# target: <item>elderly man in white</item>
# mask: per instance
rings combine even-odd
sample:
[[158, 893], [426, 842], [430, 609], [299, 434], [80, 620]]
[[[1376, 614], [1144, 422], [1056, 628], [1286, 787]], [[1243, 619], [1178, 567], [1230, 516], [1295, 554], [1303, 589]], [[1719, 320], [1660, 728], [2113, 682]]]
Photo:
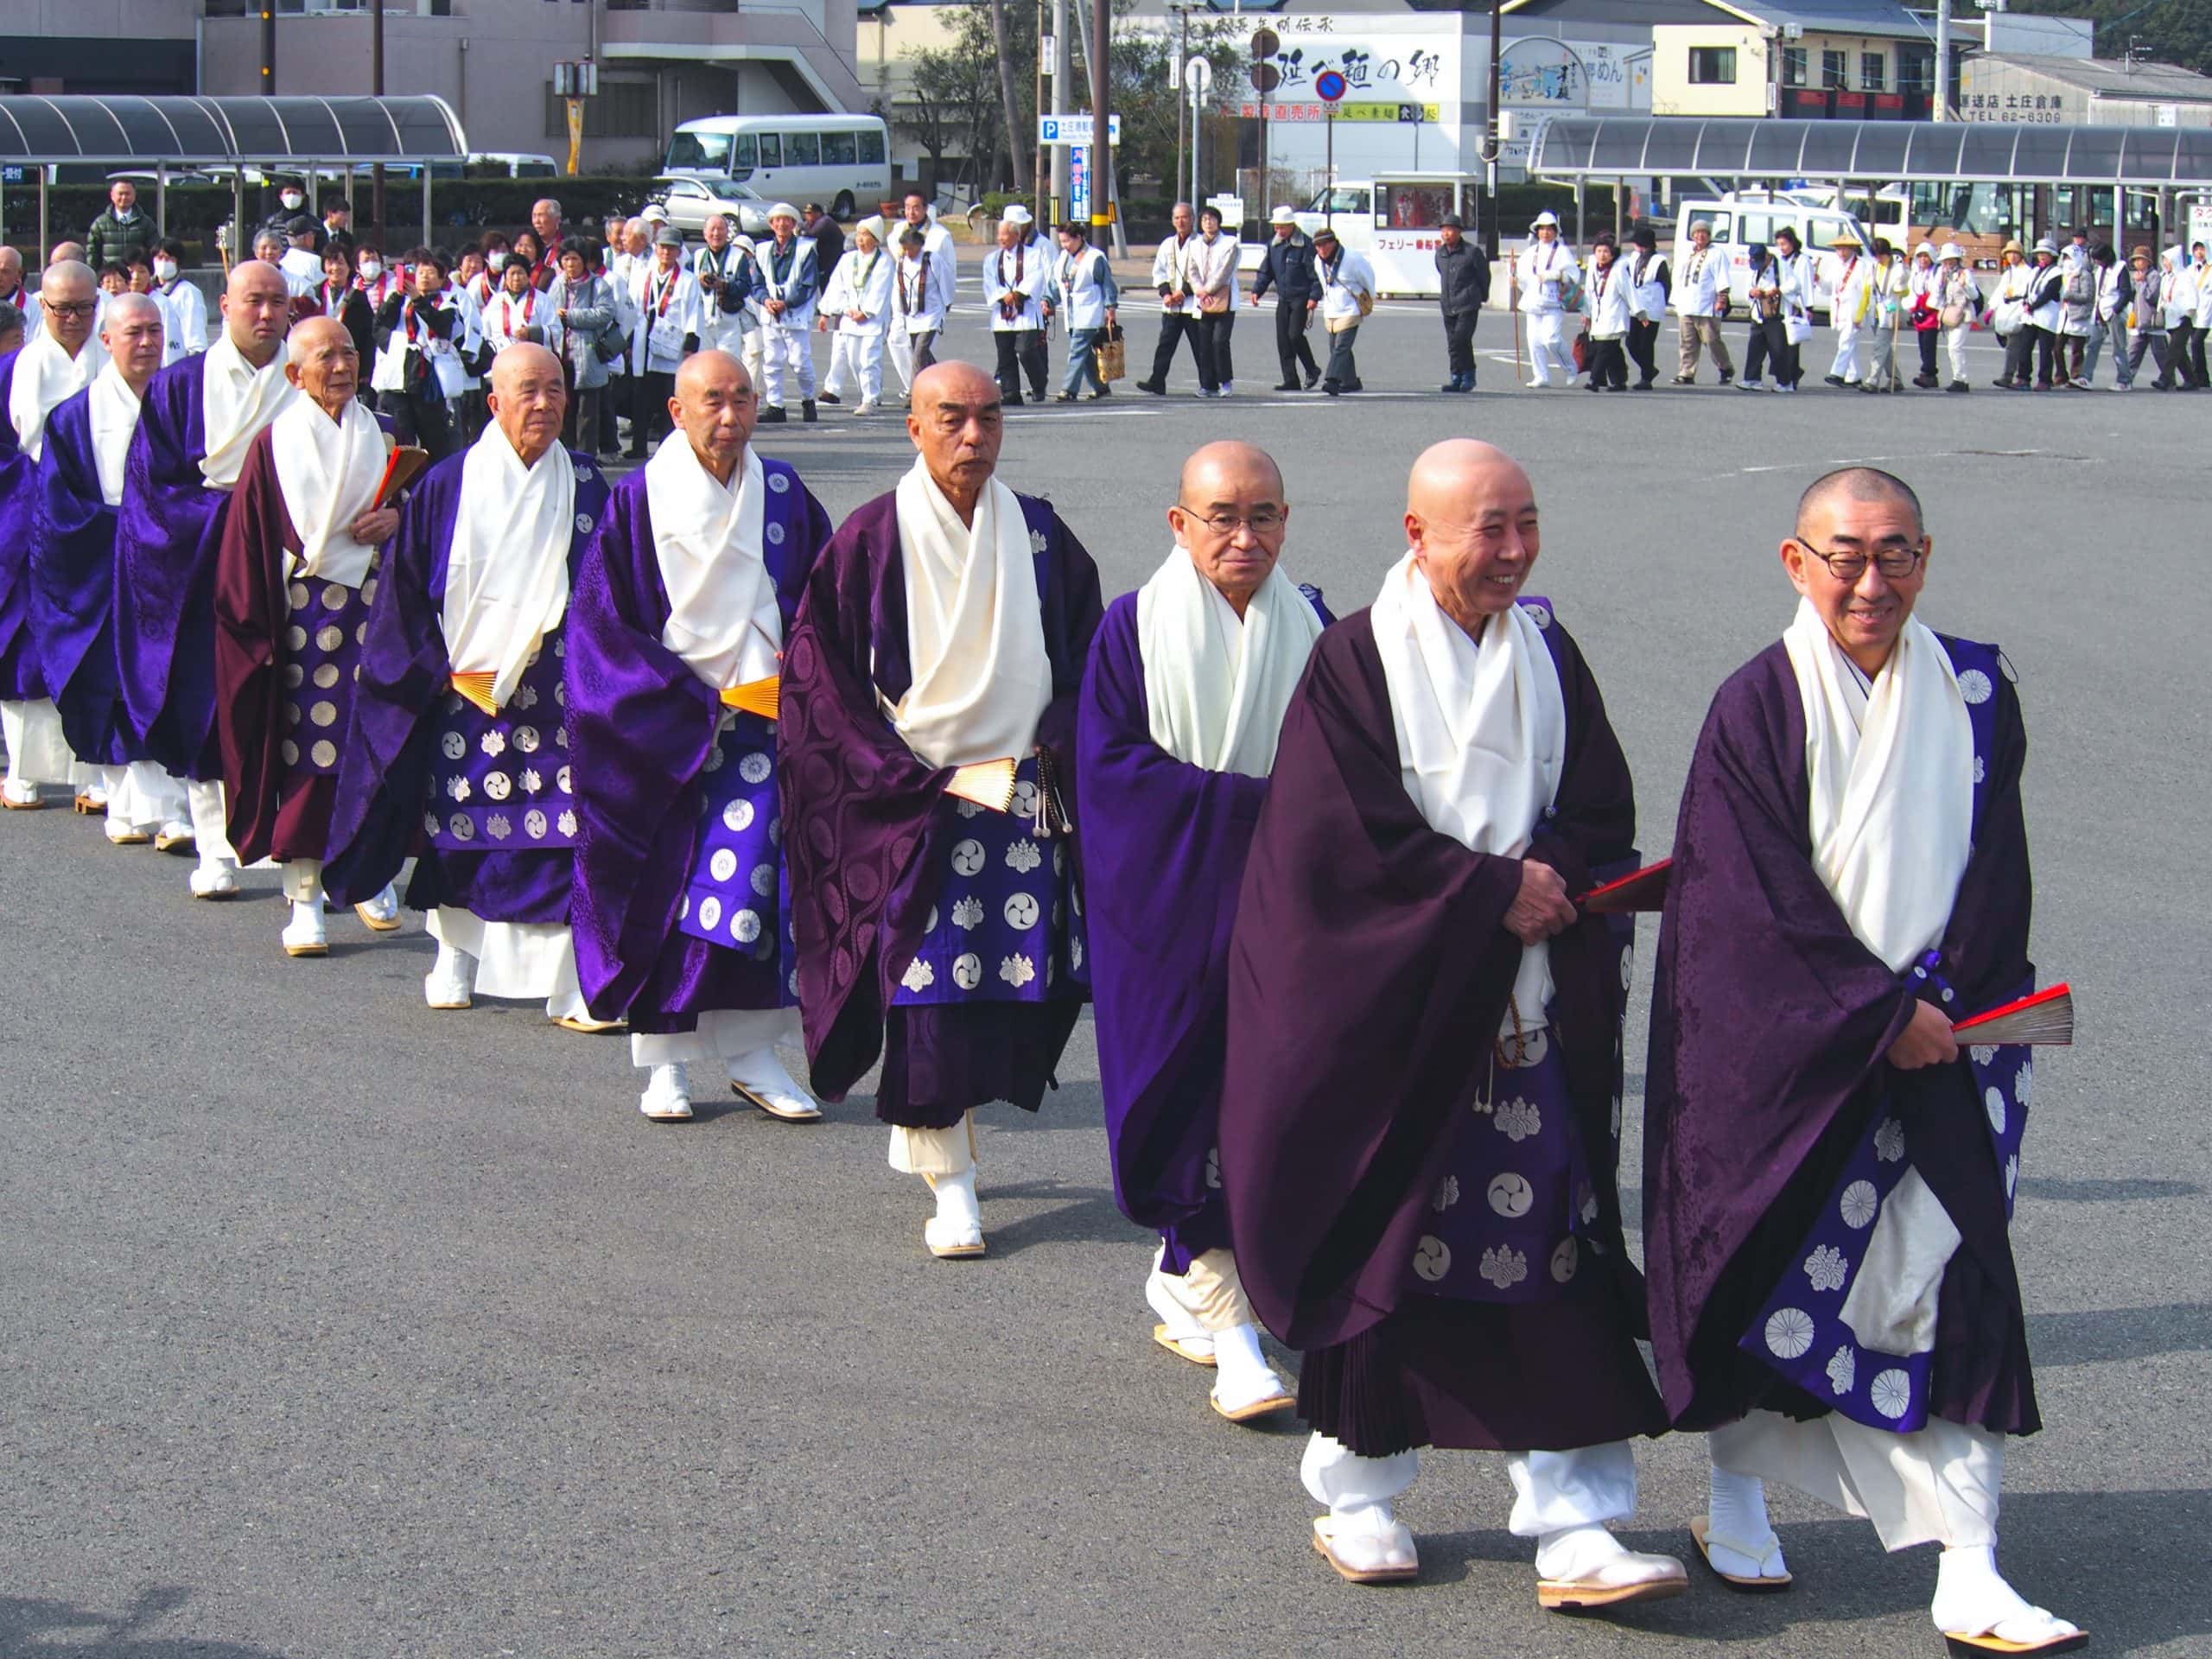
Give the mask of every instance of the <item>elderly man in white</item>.
[[1726, 252], [1713, 248], [1710, 224], [1700, 222], [1691, 227], [1689, 251], [1679, 256], [1672, 302], [1680, 323], [1679, 368], [1673, 385], [1694, 385], [1701, 349], [1709, 350], [1724, 387], [1734, 378], [1734, 366], [1721, 330], [1721, 314], [1730, 292], [1730, 263]]
[[[948, 231], [931, 216], [926, 197], [913, 190], [904, 197], [900, 219], [890, 224], [886, 250], [901, 262], [894, 298], [894, 320], [889, 334], [889, 355], [906, 393], [910, 394], [914, 377], [934, 361], [929, 345], [943, 331], [957, 296], [958, 253]], [[910, 252], [906, 239], [910, 232], [919, 238]]]
[[996, 356], [995, 373], [1006, 407], [1022, 404], [1023, 360], [1028, 351], [1028, 338], [1040, 338], [1045, 317], [1041, 298], [1051, 279], [1049, 263], [1028, 239], [1027, 224], [1009, 215], [998, 224], [995, 248], [984, 258], [982, 277], [985, 301], [989, 309]]
[[1517, 275], [1521, 308], [1529, 315], [1531, 378], [1528, 384], [1533, 390], [1572, 384], [1573, 368], [1565, 336], [1564, 315], [1579, 302], [1575, 292], [1579, 267], [1573, 251], [1560, 238], [1558, 217], [1548, 210], [1540, 214], [1532, 227], [1533, 239], [1519, 257]]
[[830, 277], [822, 303], [825, 323], [834, 319], [832, 362], [821, 392], [821, 401], [837, 403], [849, 379], [857, 383], [859, 397], [855, 415], [871, 416], [881, 404], [885, 334], [893, 310], [895, 256], [883, 249], [884, 220], [872, 216], [855, 226], [854, 246], [843, 254]]
[[803, 421], [817, 422], [816, 378], [810, 340], [823, 276], [817, 269], [814, 240], [798, 236], [799, 213], [790, 203], [778, 202], [768, 214], [773, 238], [754, 250], [761, 279], [752, 301], [762, 330], [763, 404], [758, 420], [766, 425], [787, 421], [786, 404], [794, 380], [802, 403]]

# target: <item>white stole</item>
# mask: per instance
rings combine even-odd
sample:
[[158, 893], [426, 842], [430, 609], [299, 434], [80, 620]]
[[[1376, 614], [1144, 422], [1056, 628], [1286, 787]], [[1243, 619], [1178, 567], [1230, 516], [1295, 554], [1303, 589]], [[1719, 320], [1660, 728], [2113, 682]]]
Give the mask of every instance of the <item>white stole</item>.
[[50, 333], [41, 330], [18, 351], [10, 388], [8, 413], [23, 453], [35, 462], [42, 455], [44, 428], [48, 416], [59, 404], [86, 386], [108, 362], [106, 353], [96, 339], [88, 339], [73, 359]]
[[911, 687], [892, 711], [893, 725], [916, 755], [939, 769], [1030, 754], [1037, 722], [1052, 699], [1052, 683], [1029, 537], [1020, 503], [1013, 491], [993, 477], [977, 497], [972, 524], [965, 526], [919, 458], [896, 486], [896, 511], [905, 580]]
[[716, 691], [778, 675], [782, 637], [776, 588], [765, 563], [766, 468], [749, 444], [729, 486], [715, 479], [679, 431], [664, 442], [645, 468], [647, 505], [656, 556], [671, 608], [660, 640]]
[[355, 518], [370, 508], [387, 464], [388, 447], [375, 417], [356, 399], [347, 398], [340, 418], [334, 420], [309, 397], [294, 399], [271, 423], [272, 459], [286, 511], [302, 544], [294, 569], [316, 580], [359, 588], [367, 575], [377, 549], [353, 540], [348, 529]]
[[527, 467], [495, 422], [467, 452], [463, 461], [459, 503], [448, 560], [441, 620], [452, 672], [492, 672], [493, 703], [504, 708], [546, 635], [561, 624], [569, 595], [569, 557], [575, 520], [575, 470], [570, 456], [557, 442]]
[[1942, 939], [1967, 860], [1971, 834], [1973, 738], [1966, 707], [1947, 652], [1925, 625], [1908, 619], [1890, 660], [1866, 690], [1808, 600], [1802, 601], [1783, 637], [1804, 708], [1813, 864], [1859, 940], [1897, 973]]
[[89, 431], [99, 486], [105, 505], [118, 506], [122, 499], [129, 447], [142, 410], [142, 400], [111, 359], [92, 383], [88, 396]]
[[283, 372], [288, 347], [281, 340], [270, 361], [257, 371], [240, 352], [226, 328], [203, 357], [203, 433], [207, 448], [200, 467], [207, 486], [227, 491], [235, 485], [251, 442], [297, 392]]
[[1230, 603], [1197, 569], [1187, 550], [1179, 545], [1139, 591], [1136, 610], [1150, 734], [1154, 743], [1177, 760], [1214, 772], [1264, 777], [1270, 774], [1286, 709], [1322, 627], [1319, 617], [1303, 594], [1277, 567], [1250, 598], [1241, 621]]
[[[1477, 852], [1517, 859], [1527, 853], [1542, 814], [1555, 798], [1566, 758], [1566, 712], [1557, 671], [1536, 624], [1518, 604], [1488, 620], [1479, 645], [1440, 608], [1411, 550], [1390, 569], [1370, 614], [1385, 677], [1404, 785], [1428, 825]], [[1541, 1027], [1553, 988], [1547, 941], [1525, 946], [1514, 993], [1522, 1027]]]

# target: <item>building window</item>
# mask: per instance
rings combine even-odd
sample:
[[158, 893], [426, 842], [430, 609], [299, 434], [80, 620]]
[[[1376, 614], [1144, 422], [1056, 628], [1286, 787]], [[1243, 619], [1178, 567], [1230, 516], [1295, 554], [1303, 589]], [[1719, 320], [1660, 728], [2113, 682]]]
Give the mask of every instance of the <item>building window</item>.
[[1866, 52], [1861, 54], [1861, 80], [1864, 89], [1872, 92], [1880, 92], [1885, 90], [1886, 62], [1884, 54], [1878, 52]]
[[1840, 50], [1824, 50], [1822, 54], [1822, 87], [1827, 90], [1848, 90], [1847, 54]]
[[1910, 47], [1900, 48], [1897, 82], [1899, 92], [1921, 95], [1931, 94], [1934, 90], [1934, 56], [1932, 51]]
[[1735, 85], [1737, 78], [1737, 50], [1733, 48], [1694, 48], [1689, 50], [1688, 79], [1693, 85]]
[[[620, 81], [601, 78], [600, 93], [584, 99], [584, 138], [658, 138], [661, 135], [657, 86], [652, 81]], [[564, 99], [555, 94], [549, 81], [545, 90], [545, 137], [565, 142], [568, 134]]]
[[1807, 85], [1808, 55], [1806, 48], [1800, 47], [1784, 47], [1782, 54], [1782, 84], [1786, 86], [1802, 87]]

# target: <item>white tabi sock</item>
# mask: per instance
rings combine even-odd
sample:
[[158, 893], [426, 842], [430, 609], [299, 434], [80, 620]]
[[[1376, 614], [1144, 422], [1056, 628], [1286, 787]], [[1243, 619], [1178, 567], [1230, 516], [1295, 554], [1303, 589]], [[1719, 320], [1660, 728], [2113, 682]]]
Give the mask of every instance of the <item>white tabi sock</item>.
[[2024, 1646], [2037, 1646], [2076, 1632], [2075, 1626], [2023, 1599], [1997, 1570], [1993, 1545], [1945, 1548], [1940, 1557], [1938, 1585], [1931, 1606], [1931, 1618], [1939, 1632], [1963, 1636], [1993, 1636]]
[[1217, 1406], [1232, 1412], [1287, 1392], [1262, 1352], [1256, 1326], [1244, 1323], [1214, 1334], [1214, 1350], [1218, 1375], [1211, 1393]]
[[1716, 1570], [1739, 1577], [1788, 1577], [1778, 1540], [1770, 1523], [1762, 1479], [1712, 1465], [1706, 1544], [1708, 1556]]
[[1609, 1562], [1629, 1553], [1604, 1525], [1591, 1524], [1567, 1528], [1545, 1534], [1539, 1537], [1535, 1565], [1541, 1579], [1570, 1582], [1591, 1577]]
[[973, 1164], [957, 1174], [933, 1176], [931, 1182], [937, 1200], [937, 1217], [949, 1229], [956, 1228], [964, 1232], [980, 1230], [980, 1210], [976, 1187], [976, 1169]]

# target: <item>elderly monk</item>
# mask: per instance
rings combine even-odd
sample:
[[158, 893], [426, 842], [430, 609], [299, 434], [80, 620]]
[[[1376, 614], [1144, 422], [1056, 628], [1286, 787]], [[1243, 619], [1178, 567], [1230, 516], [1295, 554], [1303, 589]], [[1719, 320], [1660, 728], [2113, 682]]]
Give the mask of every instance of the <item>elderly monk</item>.
[[578, 819], [574, 927], [581, 986], [595, 1014], [628, 1018], [633, 1062], [649, 1073], [639, 1109], [656, 1122], [690, 1117], [690, 1062], [719, 1065], [739, 1096], [789, 1122], [819, 1118], [819, 1107], [777, 1059], [775, 1043], [799, 1041], [797, 976], [774, 771], [781, 651], [813, 564], [832, 529], [827, 513], [788, 464], [762, 457], [750, 445], [757, 407], [753, 385], [735, 356], [710, 349], [691, 356], [677, 372], [669, 410], [677, 434], [618, 486], [579, 571], [569, 616], [567, 685]]
[[1823, 477], [1806, 493], [1781, 559], [1802, 599], [1787, 632], [1721, 686], [1700, 739], [1682, 804], [1658, 959], [1647, 1088], [1645, 1234], [1654, 1345], [1667, 1407], [1679, 1426], [1710, 1430], [1711, 1501], [1699, 1541], [1715, 1572], [1745, 1589], [1789, 1582], [1762, 1486], [1774, 1478], [1872, 1521], [1886, 1548], [1942, 1544], [1932, 1616], [1956, 1648], [2043, 1653], [2081, 1645], [2081, 1632], [2016, 1594], [1993, 1561], [2005, 1437], [2039, 1427], [2018, 1280], [2008, 1237], [2031, 1079], [2026, 1046], [1960, 1047], [1951, 1024], [2028, 992], [2031, 882], [2020, 791], [2025, 738], [2018, 702], [1995, 646], [1934, 633], [1913, 617], [1931, 549], [1917, 499], [1898, 478], [1859, 466]]
[[[354, 340], [340, 319], [318, 316], [296, 325], [287, 340], [286, 377], [301, 392], [250, 445], [222, 537], [215, 575], [217, 727], [223, 760], [229, 841], [244, 861], [279, 861], [291, 913], [279, 941], [288, 957], [321, 957], [328, 951], [321, 882], [341, 750], [348, 740], [363, 632], [374, 596], [379, 550], [399, 526], [397, 510], [375, 505], [391, 450], [378, 419], [359, 401], [359, 359]], [[371, 930], [387, 932], [399, 926], [397, 896], [387, 887], [359, 911]]]
[[1535, 495], [1523, 470], [1490, 445], [1457, 439], [1426, 450], [1412, 470], [1403, 528], [1409, 544], [1370, 607], [1325, 632], [1287, 715], [1247, 867], [1230, 963], [1228, 1058], [1220, 1125], [1221, 1160], [1234, 1254], [1255, 1309], [1278, 1338], [1304, 1350], [1299, 1408], [1315, 1430], [1304, 1458], [1305, 1485], [1330, 1511], [1315, 1522], [1315, 1544], [1344, 1576], [1361, 1583], [1415, 1575], [1414, 1541], [1389, 1506], [1414, 1479], [1421, 1446], [1503, 1450], [1515, 1491], [1510, 1531], [1535, 1540], [1540, 1605], [1582, 1610], [1679, 1593], [1686, 1581], [1678, 1560], [1626, 1552], [1606, 1527], [1632, 1511], [1637, 1484], [1630, 1439], [1664, 1422], [1637, 1347], [1643, 1287], [1624, 1251], [1616, 1184], [1627, 926], [1580, 914], [1572, 898], [1634, 859], [1631, 781], [1590, 668], [1546, 602], [1522, 596], [1540, 547]]
[[102, 769], [107, 792], [106, 835], [116, 845], [191, 841], [185, 786], [155, 763], [130, 734], [122, 702], [113, 624], [115, 540], [127, 454], [145, 391], [166, 355], [164, 313], [150, 296], [125, 294], [111, 302], [103, 318], [102, 341], [109, 359], [84, 391], [57, 404], [47, 423], [30, 537], [33, 623], [65, 739], [73, 753]]
[[199, 861], [190, 888], [197, 897], [223, 899], [238, 893], [237, 858], [226, 836], [220, 745], [215, 734], [214, 568], [235, 486], [253, 442], [296, 393], [283, 368], [289, 291], [276, 267], [256, 260], [234, 267], [219, 302], [224, 330], [209, 351], [161, 370], [149, 385], [130, 450], [117, 541], [116, 639], [125, 706], [133, 736], [169, 772], [187, 779]]
[[92, 768], [80, 766], [67, 741], [49, 689], [35, 620], [30, 562], [37, 474], [48, 419], [60, 403], [84, 391], [108, 363], [106, 350], [93, 336], [98, 283], [89, 266], [69, 261], [48, 268], [38, 299], [45, 326], [21, 348], [0, 361], [0, 722], [8, 751], [6, 776], [0, 786], [0, 804], [15, 810], [41, 807], [41, 784], [79, 784], [79, 810], [105, 805], [106, 790]]
[[563, 685], [564, 627], [574, 570], [607, 504], [607, 485], [592, 461], [560, 446], [567, 400], [560, 360], [541, 345], [515, 343], [495, 359], [487, 404], [494, 422], [471, 448], [433, 467], [410, 497], [378, 582], [361, 648], [352, 734], [342, 752], [326, 882], [340, 902], [359, 901], [393, 879], [410, 846], [419, 852], [407, 896], [441, 945], [424, 990], [431, 1008], [466, 1009], [475, 995], [544, 1001], [548, 1017], [569, 1030], [607, 1031], [613, 1024], [591, 1018], [578, 985], [569, 918], [577, 822]]
[[1261, 1354], [1255, 1316], [1237, 1275], [1221, 1192], [1217, 1127], [1225, 1037], [1228, 948], [1241, 878], [1286, 709], [1327, 618], [1313, 589], [1301, 590], [1277, 567], [1290, 517], [1279, 467], [1261, 448], [1224, 441], [1203, 447], [1185, 462], [1168, 519], [1175, 545], [1145, 587], [1108, 607], [1086, 675], [1078, 721], [1077, 778], [1085, 810], [1084, 874], [1101, 1070], [1117, 1201], [1131, 1220], [1159, 1230], [1162, 1241], [1146, 1287], [1160, 1344], [1215, 1371], [1212, 1408], [1235, 1422], [1288, 1409], [1294, 1402]]
[[882, 1054], [876, 1116], [892, 1127], [892, 1167], [925, 1177], [938, 1196], [924, 1242], [938, 1256], [982, 1254], [970, 1113], [994, 1099], [1036, 1111], [1086, 995], [1075, 870], [1073, 741], [1078, 683], [1101, 612], [1096, 565], [1047, 502], [1018, 494], [995, 476], [1003, 432], [999, 391], [988, 375], [968, 364], [938, 364], [916, 378], [906, 429], [920, 454], [897, 488], [855, 511], [817, 563], [785, 659], [781, 774], [808, 1051], [816, 1090], [837, 1101]]

